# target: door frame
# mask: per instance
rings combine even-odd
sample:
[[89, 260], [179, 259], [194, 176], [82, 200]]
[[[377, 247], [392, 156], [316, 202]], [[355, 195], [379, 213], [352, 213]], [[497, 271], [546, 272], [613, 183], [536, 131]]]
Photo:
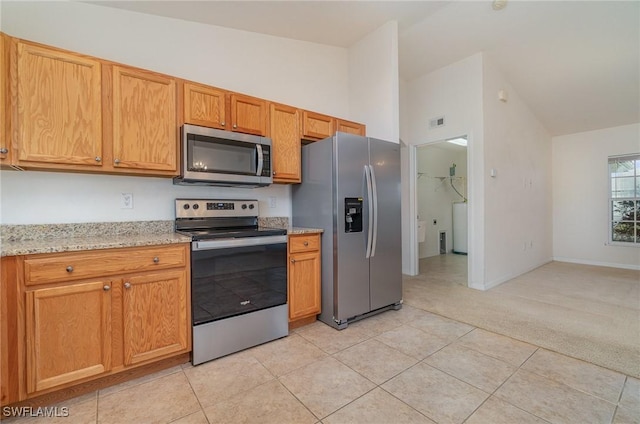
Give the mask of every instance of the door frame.
[[475, 195], [474, 184], [470, 184], [470, 180], [474, 175], [474, 170], [472, 158], [474, 145], [471, 131], [464, 131], [455, 135], [430, 139], [413, 144], [409, 144], [409, 219], [409, 231], [411, 250], [409, 260], [410, 275], [414, 276], [419, 274], [419, 252], [417, 236], [417, 218], [418, 214], [417, 207], [417, 179], [418, 175], [417, 166], [417, 148], [439, 143], [453, 138], [466, 136], [467, 140], [467, 188], [468, 214], [467, 219], [468, 237], [467, 286], [471, 286], [470, 282], [473, 281], [472, 274], [473, 269], [472, 264], [472, 258], [476, 253], [474, 248], [476, 244], [473, 228], [474, 219], [477, 213], [475, 206]]

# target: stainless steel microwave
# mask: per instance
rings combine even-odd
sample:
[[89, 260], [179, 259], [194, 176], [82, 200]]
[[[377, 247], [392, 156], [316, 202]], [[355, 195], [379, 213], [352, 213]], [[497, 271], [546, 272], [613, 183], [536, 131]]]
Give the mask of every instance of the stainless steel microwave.
[[174, 178], [174, 184], [189, 184], [240, 187], [258, 187], [270, 185], [273, 181], [272, 173], [271, 150], [272, 144], [270, 138], [185, 124], [181, 131], [181, 175]]

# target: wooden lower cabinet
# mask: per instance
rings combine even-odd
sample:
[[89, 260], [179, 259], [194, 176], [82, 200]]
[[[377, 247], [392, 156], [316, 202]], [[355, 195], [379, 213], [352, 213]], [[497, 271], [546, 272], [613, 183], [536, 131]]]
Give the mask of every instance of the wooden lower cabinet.
[[[149, 365], [188, 353], [191, 349], [189, 245], [185, 244], [101, 250], [56, 254], [29, 255], [2, 260], [3, 291], [0, 296], [3, 325], [1, 368], [16, 370], [17, 375], [6, 382], [3, 374], [2, 401], [4, 405], [64, 390], [102, 378]], [[73, 273], [82, 270], [87, 258], [96, 254], [96, 263], [110, 265], [126, 254], [132, 257], [151, 257], [149, 261], [142, 260], [134, 271], [123, 261], [121, 274], [116, 274], [113, 267], [105, 265], [104, 276], [98, 276], [100, 267], [96, 265], [96, 274], [74, 279]], [[32, 272], [41, 265], [51, 267], [50, 276]], [[55, 264], [70, 274], [68, 281], [61, 281]]]
[[31, 393], [101, 374], [111, 369], [111, 289], [108, 281], [92, 281], [56, 287], [31, 290], [26, 293], [27, 392]]
[[302, 234], [298, 235], [289, 235], [288, 254], [288, 300], [290, 329], [316, 320], [316, 316], [321, 312], [321, 269], [320, 234]]
[[123, 292], [124, 356], [124, 365], [127, 366], [186, 350], [188, 346], [188, 325], [187, 313], [188, 309], [187, 288], [187, 281], [185, 272], [179, 270], [148, 274], [136, 275], [126, 279], [123, 285]]

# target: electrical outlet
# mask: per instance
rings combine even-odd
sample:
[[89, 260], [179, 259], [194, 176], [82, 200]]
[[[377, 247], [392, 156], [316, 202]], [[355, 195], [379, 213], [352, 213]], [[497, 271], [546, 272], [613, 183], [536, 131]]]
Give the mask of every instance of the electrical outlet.
[[269, 202], [270, 208], [276, 208], [277, 206], [277, 198], [272, 196], [273, 197], [269, 197]]
[[133, 194], [131, 193], [121, 193], [121, 209], [133, 209]]

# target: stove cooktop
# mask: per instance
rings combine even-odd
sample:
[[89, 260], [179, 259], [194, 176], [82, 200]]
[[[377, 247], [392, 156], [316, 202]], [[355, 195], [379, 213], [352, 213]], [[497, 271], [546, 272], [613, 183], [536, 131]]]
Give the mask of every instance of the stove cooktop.
[[257, 228], [236, 228], [232, 229], [226, 228], [217, 228], [188, 230], [177, 230], [177, 232], [186, 235], [191, 236], [193, 241], [227, 238], [239, 238], [252, 237], [269, 236], [286, 235], [287, 231], [283, 229], [259, 227]]

